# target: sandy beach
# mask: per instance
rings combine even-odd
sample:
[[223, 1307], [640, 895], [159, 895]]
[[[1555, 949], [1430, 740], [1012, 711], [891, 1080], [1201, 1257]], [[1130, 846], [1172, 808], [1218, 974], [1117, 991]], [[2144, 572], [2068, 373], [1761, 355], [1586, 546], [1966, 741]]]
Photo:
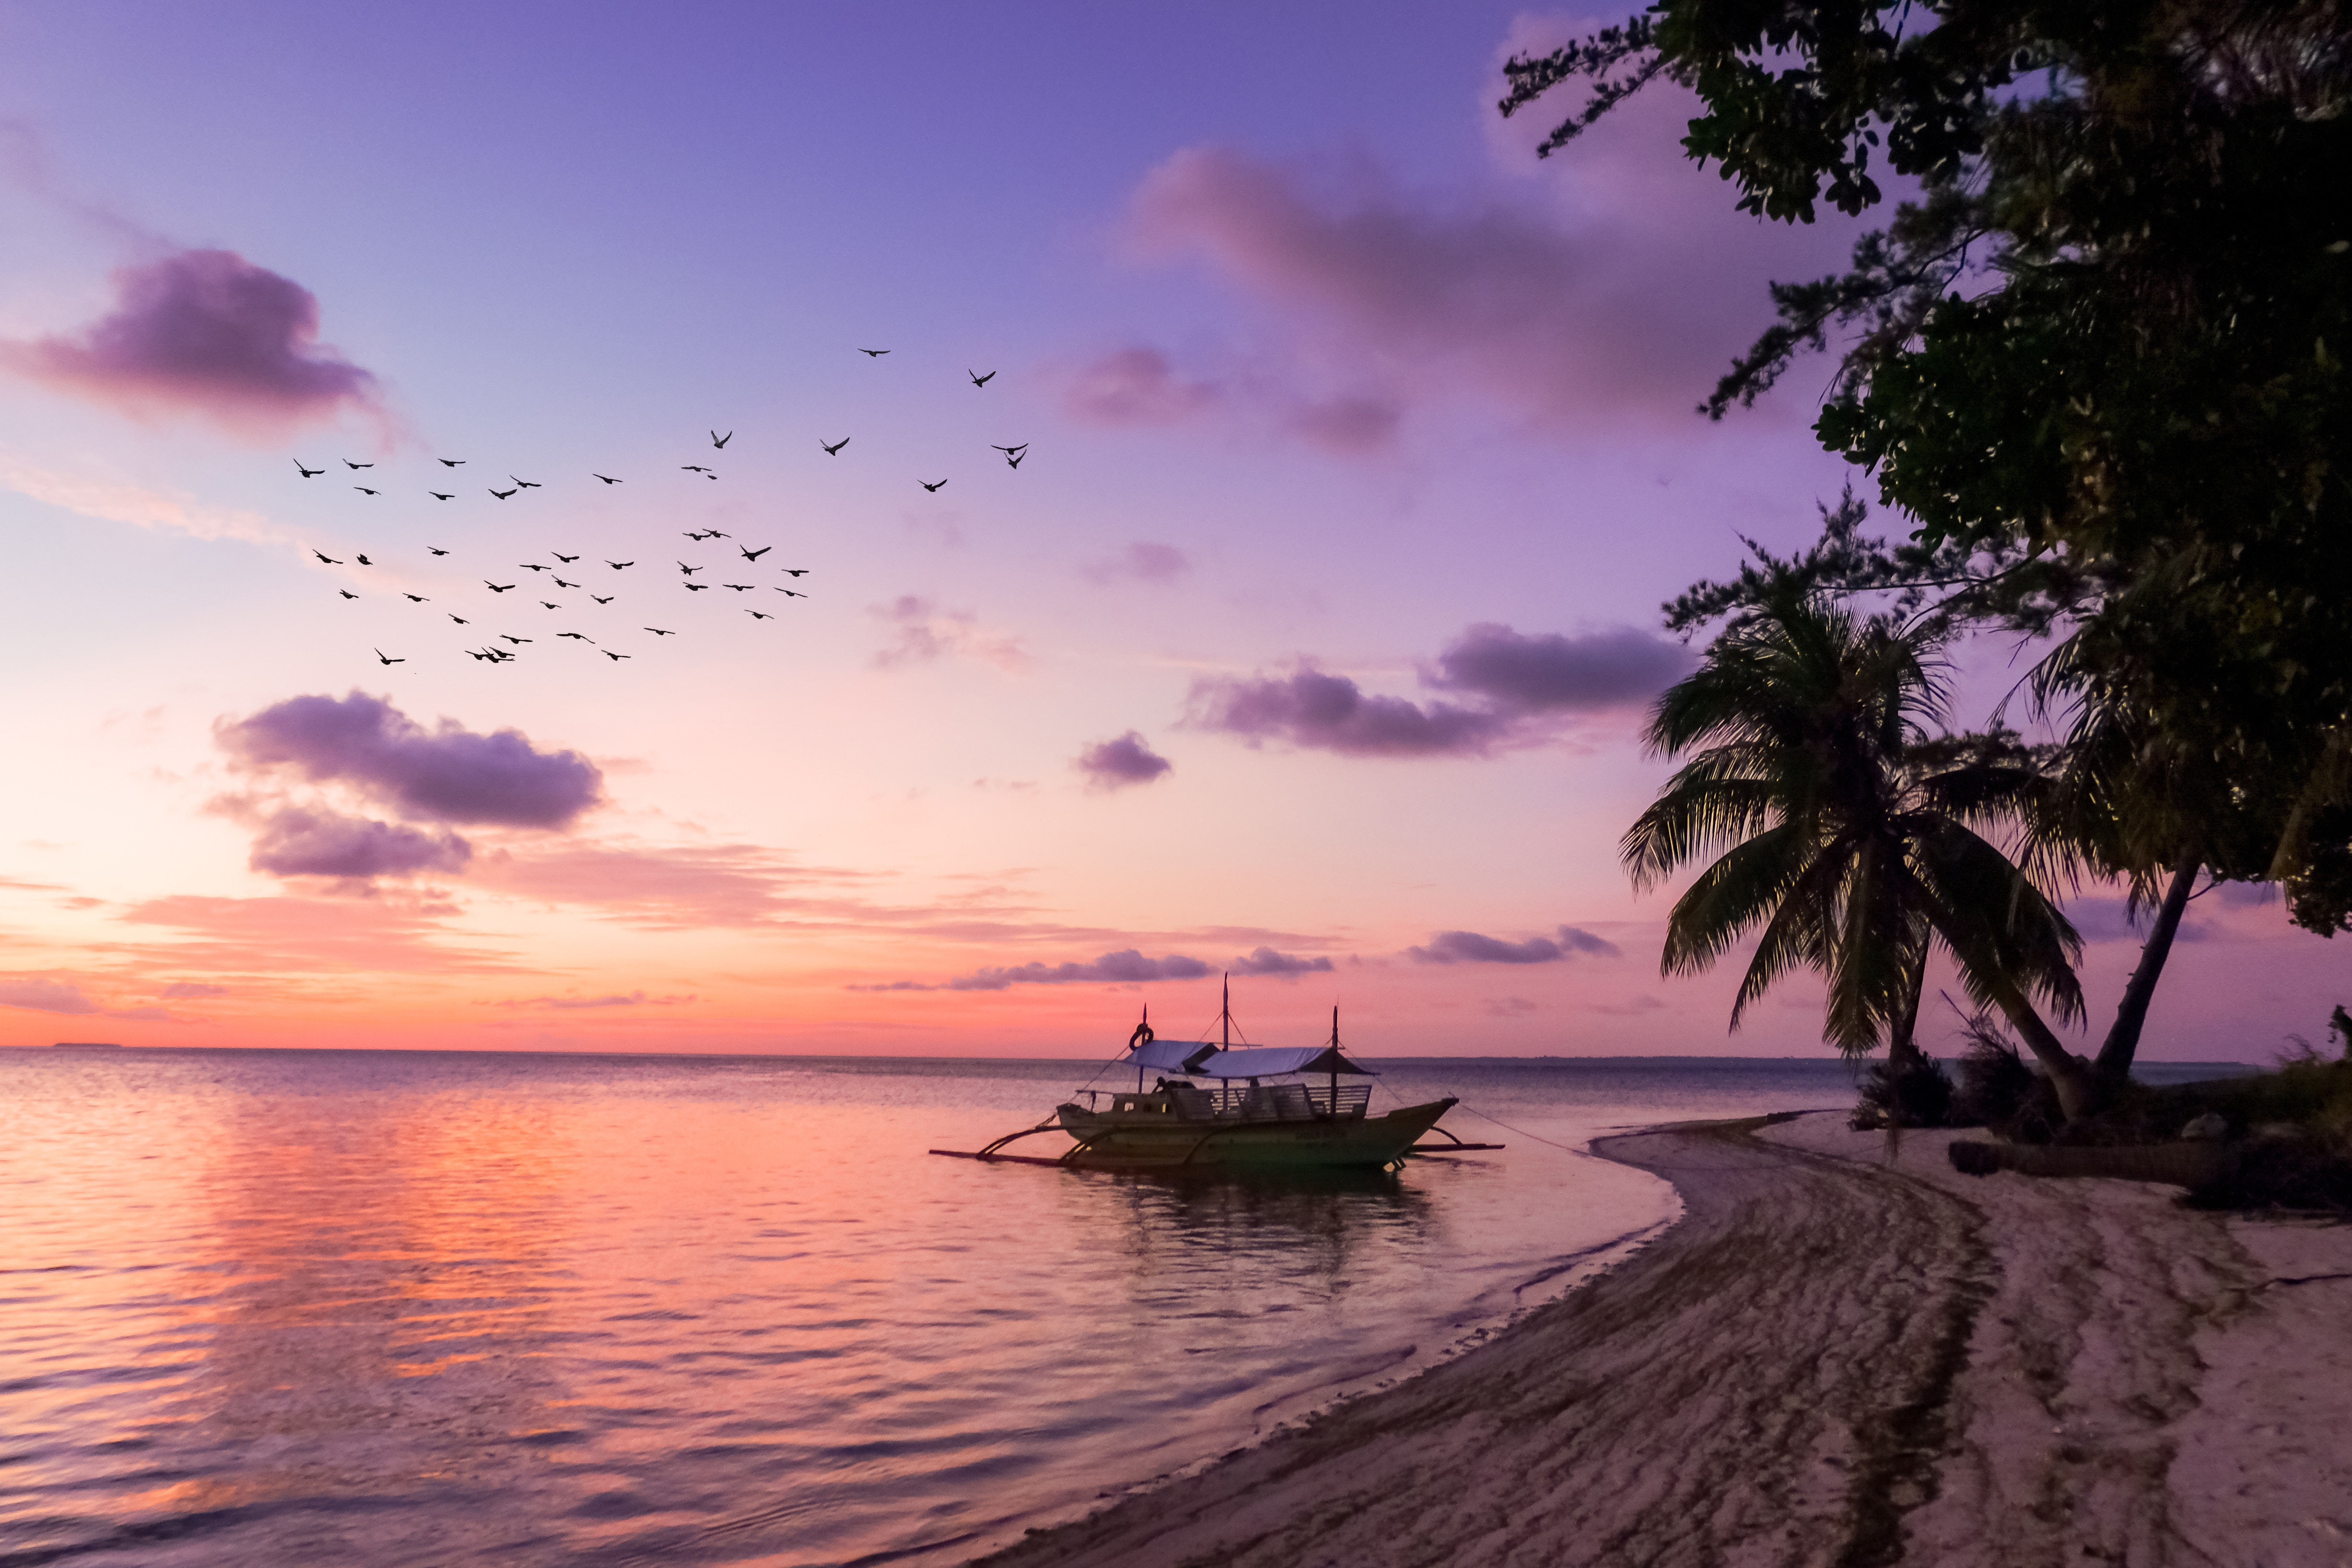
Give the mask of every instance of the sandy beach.
[[2352, 1565], [2352, 1226], [2190, 1213], [2169, 1188], [2108, 1181], [1960, 1176], [1948, 1165], [1948, 1133], [1911, 1133], [1890, 1163], [1884, 1141], [1826, 1111], [1783, 1121], [1663, 1128], [1596, 1143], [1595, 1152], [1672, 1180], [1687, 1207], [1681, 1222], [1607, 1275], [1406, 1384], [1353, 1400], [1210, 1468], [985, 1558], [993, 1568], [1244, 1564], [1419, 1565], [1878, 1563]]

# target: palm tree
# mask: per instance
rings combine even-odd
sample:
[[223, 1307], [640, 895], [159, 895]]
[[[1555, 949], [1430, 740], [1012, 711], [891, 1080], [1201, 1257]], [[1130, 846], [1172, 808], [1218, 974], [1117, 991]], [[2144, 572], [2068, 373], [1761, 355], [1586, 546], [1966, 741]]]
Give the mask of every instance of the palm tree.
[[2012, 826], [2041, 784], [2036, 762], [2009, 735], [1929, 739], [1947, 712], [1941, 627], [1862, 617], [1784, 580], [1709, 647], [1703, 668], [1661, 697], [1644, 738], [1654, 754], [1675, 757], [1700, 747], [1623, 837], [1621, 856], [1638, 890], [1712, 857], [1671, 910], [1662, 971], [1700, 973], [1753, 931], [1758, 942], [1734, 1003], [1731, 1025], [1780, 977], [1800, 968], [1822, 971], [1829, 984], [1823, 1037], [1850, 1056], [1887, 1041], [1891, 1062], [1916, 1057], [1913, 1035], [1930, 947], [1942, 942], [1973, 1000], [2004, 1012], [2050, 1073], [2071, 1116], [2093, 1098], [2089, 1070], [2042, 1022], [2035, 996], [2063, 1023], [2082, 1017], [2082, 998], [2072, 963], [2081, 939], [2041, 888], [1981, 833]]

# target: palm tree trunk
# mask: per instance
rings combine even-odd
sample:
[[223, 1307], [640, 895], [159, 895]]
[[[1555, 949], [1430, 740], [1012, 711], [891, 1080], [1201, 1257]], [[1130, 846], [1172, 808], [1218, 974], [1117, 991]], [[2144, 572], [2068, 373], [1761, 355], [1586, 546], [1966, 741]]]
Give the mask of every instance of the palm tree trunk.
[[2049, 1077], [2067, 1121], [2074, 1121], [2096, 1110], [2105, 1102], [2104, 1086], [2086, 1061], [2070, 1051], [2047, 1026], [2021, 990], [2004, 977], [1994, 976], [1991, 986], [1994, 1000]]
[[2195, 847], [2183, 852], [2175, 865], [2172, 879], [2125, 993], [2116, 1018], [2096, 1058], [2095, 1070], [2110, 1085], [2121, 1083], [2127, 1076], [2135, 1056], [2155, 986], [2167, 960], [2201, 863], [2201, 857]]
[[1916, 1063], [1921, 1057], [1916, 1039], [1916, 1025], [1923, 992], [1927, 956], [1927, 943], [1923, 940], [1910, 967], [1906, 980], [1907, 998], [1900, 1013], [1891, 1021], [1888, 1040], [1888, 1061], [1890, 1068], [1899, 1069]]

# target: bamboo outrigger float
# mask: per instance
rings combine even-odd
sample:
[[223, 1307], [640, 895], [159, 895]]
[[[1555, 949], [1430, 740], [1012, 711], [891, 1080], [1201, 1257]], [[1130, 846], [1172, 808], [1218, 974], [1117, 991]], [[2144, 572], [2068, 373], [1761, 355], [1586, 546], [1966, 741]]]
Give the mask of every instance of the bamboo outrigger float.
[[[1085, 1169], [1153, 1172], [1378, 1168], [1401, 1166], [1407, 1155], [1500, 1148], [1495, 1144], [1465, 1144], [1435, 1124], [1458, 1101], [1451, 1097], [1376, 1116], [1370, 1113], [1370, 1083], [1341, 1085], [1339, 1078], [1378, 1076], [1342, 1054], [1335, 1006], [1330, 1041], [1318, 1047], [1234, 1047], [1228, 987], [1217, 1042], [1161, 1040], [1153, 1034], [1146, 1016], [1130, 1037], [1124, 1062], [1138, 1072], [1135, 1089], [1078, 1091], [1088, 1103], [1065, 1102], [1045, 1122], [1007, 1134], [974, 1152], [933, 1149], [932, 1154]], [[1055, 1131], [1071, 1136], [1074, 1146], [1055, 1159], [1001, 1152], [1019, 1140]], [[1434, 1130], [1453, 1142], [1426, 1147], [1419, 1140]]]

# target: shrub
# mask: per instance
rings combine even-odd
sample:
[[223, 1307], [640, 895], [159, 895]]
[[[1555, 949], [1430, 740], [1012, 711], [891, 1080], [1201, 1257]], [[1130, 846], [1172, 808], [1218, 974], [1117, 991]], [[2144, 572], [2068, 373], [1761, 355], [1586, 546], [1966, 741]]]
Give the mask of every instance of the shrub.
[[1864, 1075], [1850, 1125], [1858, 1131], [1893, 1126], [1904, 1128], [1932, 1128], [1948, 1125], [1955, 1094], [1952, 1081], [1939, 1060], [1922, 1055], [1899, 1067], [1890, 1062], [1873, 1063]]

